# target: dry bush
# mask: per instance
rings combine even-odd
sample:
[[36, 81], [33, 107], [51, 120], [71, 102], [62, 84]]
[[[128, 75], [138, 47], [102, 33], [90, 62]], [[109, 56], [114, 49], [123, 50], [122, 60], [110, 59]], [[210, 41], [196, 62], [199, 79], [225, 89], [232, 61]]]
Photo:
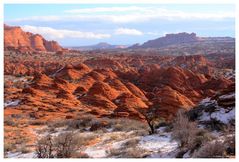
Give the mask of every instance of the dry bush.
[[28, 124], [31, 125], [46, 125], [46, 122], [42, 120], [38, 120], [37, 119], [33, 120], [30, 120]]
[[79, 147], [87, 145], [88, 143], [98, 137], [97, 135], [93, 134], [81, 135], [83, 134], [77, 134], [79, 135], [75, 135], [76, 146], [77, 145]]
[[196, 158], [221, 158], [225, 157], [225, 147], [223, 143], [222, 142], [214, 141], [216, 142], [206, 143], [198, 150], [194, 152], [193, 157]]
[[83, 154], [77, 152], [78, 148], [87, 144], [89, 141], [94, 139], [95, 137], [96, 139], [96, 135], [86, 135], [88, 136], [76, 135], [77, 134], [70, 132], [65, 133], [61, 134], [54, 138], [50, 136], [43, 137], [43, 138], [38, 141], [36, 149], [37, 157], [40, 158], [67, 158], [78, 157], [81, 155], [83, 159]]
[[8, 143], [4, 142], [4, 153], [11, 151], [14, 151], [12, 150], [16, 149], [16, 145], [12, 143]]
[[180, 142], [181, 146], [182, 147], [183, 147], [188, 144], [190, 140], [195, 137], [198, 130], [196, 123], [190, 122], [189, 121], [185, 113], [186, 112], [182, 110], [178, 110], [180, 111], [178, 112], [174, 122], [173, 121], [172, 137], [176, 140]]
[[27, 148], [26, 144], [22, 144], [17, 148], [17, 152], [20, 152], [24, 154], [27, 153], [31, 152], [32, 151], [28, 148]]
[[122, 147], [129, 148], [136, 147], [140, 140], [139, 138], [133, 138], [131, 139], [130, 139], [122, 145], [124, 146]]
[[109, 157], [124, 158], [142, 158], [147, 156], [148, 154], [146, 150], [136, 147], [132, 147], [134, 148], [124, 148], [112, 149], [108, 151], [107, 150], [108, 156]]
[[195, 134], [195, 136], [191, 136], [189, 139], [188, 144], [188, 148], [191, 149], [191, 153], [192, 152], [197, 149], [198, 149], [205, 143], [209, 141], [212, 141], [214, 139], [214, 135], [213, 137], [208, 131], [202, 129], [198, 129]]
[[48, 136], [44, 137], [38, 141], [36, 148], [36, 153], [38, 158], [54, 158], [54, 153], [53, 153], [54, 151], [53, 140], [51, 136]]
[[236, 148], [236, 143], [235, 145], [236, 140], [235, 142], [236, 138], [235, 140], [235, 134], [231, 135], [227, 135], [225, 139], [224, 144], [226, 148], [226, 151], [227, 155], [231, 156], [235, 156]]
[[54, 142], [56, 153], [56, 157], [59, 158], [70, 158], [72, 155], [77, 149], [77, 141], [74, 137], [74, 134], [72, 133], [66, 133], [59, 135], [54, 141]]
[[147, 125], [145, 123], [135, 120], [123, 118], [121, 118], [119, 119], [111, 120], [111, 127], [112, 127], [114, 131], [123, 131], [127, 132], [135, 130], [147, 130]]
[[8, 126], [17, 127], [18, 125], [18, 124], [12, 117], [8, 116], [6, 117], [4, 117], [4, 125]]
[[66, 126], [70, 121], [71, 120], [54, 120], [56, 121], [51, 121], [47, 122], [48, 127], [53, 128], [57, 128]]

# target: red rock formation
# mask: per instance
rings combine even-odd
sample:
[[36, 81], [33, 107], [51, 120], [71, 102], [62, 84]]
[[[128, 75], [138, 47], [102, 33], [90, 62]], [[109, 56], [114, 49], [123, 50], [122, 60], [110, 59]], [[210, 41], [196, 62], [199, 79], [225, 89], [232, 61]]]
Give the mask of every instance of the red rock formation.
[[87, 94], [88, 95], [95, 96], [93, 95], [98, 95], [103, 96], [110, 100], [112, 100], [116, 98], [119, 94], [116, 90], [111, 87], [106, 83], [98, 81], [99, 82], [95, 82], [94, 84], [89, 90]]
[[4, 26], [4, 49], [22, 51], [22, 52], [33, 51], [43, 51], [54, 52], [63, 50], [63, 48], [55, 41], [49, 41], [45, 40], [42, 36], [38, 34], [34, 34], [29, 32], [25, 32], [19, 27], [13, 27], [5, 25]]
[[71, 80], [80, 79], [85, 74], [89, 72], [90, 71], [90, 67], [89, 69], [86, 65], [81, 64], [77, 65], [74, 66], [74, 65], [69, 64], [67, 65], [56, 73], [55, 74], [56, 77], [62, 78], [67, 80]]
[[194, 106], [195, 106], [194, 102], [192, 102], [189, 98], [175, 90], [168, 86], [166, 86], [156, 92], [154, 100], [153, 98], [152, 101], [156, 107], [160, 107], [158, 109], [159, 113], [166, 117], [170, 114], [173, 115], [175, 115], [180, 108], [188, 110]]

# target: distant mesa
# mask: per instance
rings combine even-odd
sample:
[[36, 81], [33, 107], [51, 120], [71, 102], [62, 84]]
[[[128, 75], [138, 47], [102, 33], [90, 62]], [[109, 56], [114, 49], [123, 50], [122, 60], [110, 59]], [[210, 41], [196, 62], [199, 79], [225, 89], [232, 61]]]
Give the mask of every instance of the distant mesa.
[[197, 33], [189, 33], [184, 32], [180, 33], [172, 34], [167, 34], [163, 37], [158, 38], [153, 40], [150, 40], [146, 42], [141, 45], [139, 44], [135, 44], [129, 47], [130, 49], [147, 48], [159, 48], [168, 46], [172, 45], [176, 45], [186, 43], [193, 43], [205, 41], [235, 41], [235, 39], [230, 37], [199, 37], [195, 34]]
[[127, 45], [112, 45], [108, 43], [104, 42], [100, 42], [100, 43], [94, 45], [84, 46], [70, 47], [70, 49], [77, 50], [100, 50], [115, 49], [124, 49], [128, 47]]
[[4, 50], [14, 50], [20, 52], [38, 51], [47, 52], [56, 52], [65, 50], [55, 41], [49, 41], [42, 37], [41, 35], [23, 31], [20, 27], [16, 26], [9, 26], [5, 24], [4, 25]]

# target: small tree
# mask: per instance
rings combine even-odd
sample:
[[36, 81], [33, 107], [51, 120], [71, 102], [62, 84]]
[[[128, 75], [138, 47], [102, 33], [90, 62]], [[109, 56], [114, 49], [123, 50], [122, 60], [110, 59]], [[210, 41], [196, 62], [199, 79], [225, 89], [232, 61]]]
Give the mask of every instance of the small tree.
[[162, 122], [163, 118], [159, 117], [158, 113], [157, 112], [157, 108], [155, 107], [151, 107], [146, 110], [141, 110], [141, 113], [146, 121], [150, 129], [149, 134], [154, 134], [155, 132], [156, 126], [159, 125], [160, 122]]

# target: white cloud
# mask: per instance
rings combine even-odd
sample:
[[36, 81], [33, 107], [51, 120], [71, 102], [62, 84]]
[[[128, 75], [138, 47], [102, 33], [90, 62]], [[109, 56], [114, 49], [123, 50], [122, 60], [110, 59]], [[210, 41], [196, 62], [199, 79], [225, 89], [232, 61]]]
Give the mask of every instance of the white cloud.
[[130, 7], [103, 7], [87, 8], [82, 8], [78, 9], [66, 10], [63, 12], [68, 13], [78, 14], [81, 13], [87, 14], [94, 13], [99, 13], [112, 12], [116, 13], [114, 12], [137, 12], [144, 11], [146, 10], [142, 7], [132, 6], [128, 6]]
[[172, 9], [167, 9], [156, 7], [143, 7], [130, 6], [126, 7], [104, 7], [86, 8], [70, 10], [66, 10], [65, 13], [68, 15], [62, 16], [51, 15], [49, 16], [35, 16], [24, 18], [19, 18], [12, 21], [94, 21], [98, 22], [99, 21], [103, 21], [117, 23], [124, 23], [143, 22], [153, 20], [200, 20], [198, 19], [207, 20], [211, 20], [209, 21], [231, 18], [235, 18], [234, 11], [213, 11], [207, 12], [191, 11], [184, 11]]
[[48, 27], [41, 27], [35, 26], [25, 25], [21, 28], [25, 31], [31, 32], [36, 34], [40, 34], [49, 39], [54, 39], [71, 38], [77, 38], [94, 39], [100, 39], [112, 37], [111, 36], [110, 34], [104, 34], [89, 32], [85, 32], [69, 30], [61, 29], [56, 29]]
[[140, 31], [135, 29], [123, 28], [119, 28], [115, 30], [115, 34], [118, 35], [133, 35], [138, 36], [143, 35], [143, 32]]

